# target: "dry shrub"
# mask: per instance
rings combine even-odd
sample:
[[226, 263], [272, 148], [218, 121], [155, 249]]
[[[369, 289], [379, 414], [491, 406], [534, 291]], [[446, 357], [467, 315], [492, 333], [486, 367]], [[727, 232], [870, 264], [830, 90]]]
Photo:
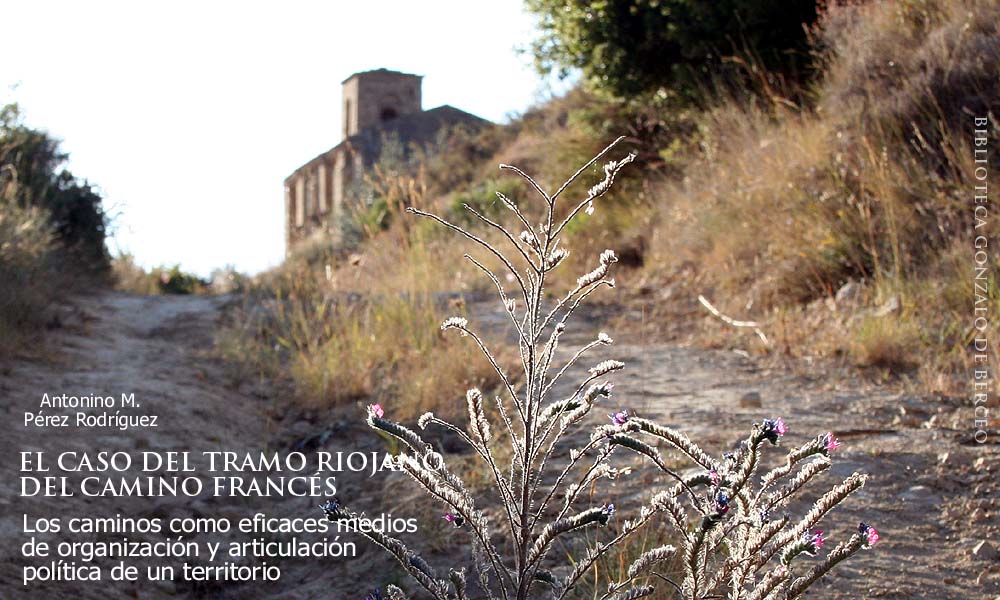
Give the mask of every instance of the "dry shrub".
[[311, 408], [328, 408], [363, 400], [381, 402], [404, 414], [415, 415], [432, 408], [448, 415], [469, 385], [483, 385], [489, 364], [481, 360], [469, 359], [469, 346], [462, 340], [445, 340], [435, 328], [445, 310], [431, 294], [394, 294], [363, 296], [354, 294], [323, 294], [317, 288], [306, 292], [307, 285], [299, 285], [289, 290], [274, 289], [272, 298], [248, 297], [242, 310], [216, 342], [221, 354], [233, 364], [232, 376], [238, 381], [262, 377], [287, 378], [295, 388], [297, 402]]
[[894, 371], [903, 371], [913, 367], [916, 362], [919, 331], [911, 320], [888, 317], [867, 317], [860, 320], [855, 327], [853, 343], [851, 349], [851, 356], [858, 366]]
[[[965, 152], [966, 143], [953, 144], [952, 135], [968, 134], [971, 115], [984, 116], [992, 112], [1000, 95], [1000, 79], [996, 76], [1000, 61], [1000, 3], [993, 0], [900, 0], [895, 2], [856, 3], [832, 7], [822, 14], [816, 33], [818, 43], [825, 54], [825, 76], [821, 91], [820, 110], [831, 118], [861, 119], [866, 129], [898, 134], [938, 169], [948, 170], [956, 152]], [[1000, 158], [993, 154], [993, 166], [1000, 165]]]
[[[859, 363], [905, 369], [920, 365], [923, 377], [934, 379], [933, 372], [959, 372], [970, 337], [972, 213], [969, 207], [975, 183], [972, 144], [975, 116], [990, 116], [990, 140], [1000, 134], [991, 110], [1000, 94], [1000, 20], [1000, 2], [903, 1], [829, 7], [814, 35], [821, 46], [824, 74], [816, 89], [815, 105], [796, 108], [734, 96], [701, 115], [701, 157], [690, 165], [683, 183], [663, 185], [659, 224], [651, 245], [654, 269], [664, 279], [692, 272], [695, 292], [707, 294], [725, 312], [767, 323], [770, 330], [796, 331], [796, 324], [784, 321], [789, 314], [802, 319], [799, 335], [790, 337], [793, 352], [813, 354], [821, 347], [845, 351]], [[849, 319], [815, 328], [804, 322], [828, 311], [823, 302], [851, 279], [866, 284], [876, 305], [896, 294], [907, 309], [895, 321], [867, 322]], [[1000, 255], [990, 247], [990, 265], [997, 265]], [[987, 185], [996, 185], [995, 165]]]
[[487, 362], [469, 356], [470, 347], [461, 340], [445, 340], [435, 326], [441, 319], [441, 311], [427, 298], [389, 297], [332, 306], [327, 314], [314, 315], [319, 318], [306, 323], [325, 328], [320, 338], [305, 346], [291, 349], [290, 372], [304, 404], [316, 407], [327, 407], [353, 401], [373, 399], [413, 417], [433, 408], [444, 414], [456, 411], [465, 389], [471, 385], [484, 385], [490, 368]]
[[[555, 386], [579, 360], [596, 361], [590, 352], [615, 343], [605, 332], [579, 347], [565, 363], [556, 358], [556, 349], [581, 303], [603, 287], [615, 288], [612, 270], [618, 259], [612, 249], [601, 252], [593, 269], [577, 277], [576, 284], [550, 308], [540, 301], [550, 273], [563, 265], [568, 254], [561, 236], [576, 215], [592, 212], [619, 172], [636, 158], [632, 153], [604, 164], [604, 176], [581, 198], [568, 202], [559, 196], [587, 169], [580, 169], [557, 190], [547, 192], [522, 170], [504, 165], [534, 187], [546, 213], [537, 233], [514, 202], [507, 200], [503, 204], [529, 231], [518, 236], [493, 221], [482, 221], [502, 233], [507, 245], [493, 246], [470, 231], [435, 214], [413, 209], [414, 213], [442, 225], [476, 244], [476, 255], [493, 255], [504, 267], [496, 272], [475, 263], [495, 288], [497, 302], [517, 339], [519, 359], [510, 369], [495, 359], [492, 341], [464, 316], [451, 316], [439, 327], [473, 340], [494, 371], [493, 379], [503, 383], [496, 395], [469, 388], [466, 396], [468, 416], [452, 422], [430, 411], [419, 417], [416, 428], [452, 432], [496, 482], [493, 495], [475, 497], [466, 482], [467, 460], [457, 472], [452, 461], [440, 454], [430, 461], [430, 446], [416, 429], [396, 421], [396, 415], [379, 404], [367, 407], [367, 424], [381, 435], [396, 439], [395, 465], [445, 509], [444, 519], [467, 532], [474, 549], [463, 563], [449, 562], [446, 575], [389, 533], [363, 528], [357, 531], [393, 556], [421, 590], [436, 600], [479, 598], [522, 600], [547, 596], [560, 600], [591, 586], [581, 583], [602, 572], [609, 576], [602, 598], [629, 600], [651, 596], [660, 583], [689, 600], [725, 596], [734, 600], [800, 597], [840, 562], [878, 542], [879, 532], [862, 521], [851, 536], [818, 561], [794, 561], [801, 555], [817, 556], [825, 538], [815, 527], [830, 511], [864, 486], [868, 476], [857, 472], [815, 499], [800, 519], [769, 517], [787, 507], [808, 482], [831, 466], [830, 456], [841, 445], [832, 433], [823, 433], [788, 453], [783, 465], [766, 472], [759, 470], [767, 443], [777, 445], [787, 429], [782, 418], [761, 420], [734, 453], [715, 460], [682, 433], [622, 410], [609, 414], [612, 424], [598, 425], [587, 417], [593, 409], [607, 411], [613, 385], [607, 378], [626, 366], [617, 360], [598, 361], [566, 397]], [[656, 474], [651, 497], [624, 509], [631, 516], [602, 535], [621, 509], [602, 496], [600, 480], [627, 477], [632, 469], [619, 470], [610, 459], [618, 448], [648, 458]], [[639, 549], [625, 542], [656, 522], [668, 523], [678, 544]], [[350, 499], [334, 498], [320, 506], [330, 521], [349, 522], [360, 518]], [[673, 467], [659, 448], [670, 446], [690, 469]], [[403, 600], [408, 596], [397, 586], [386, 587], [388, 598]], [[523, 373], [523, 385], [515, 387], [510, 373]], [[590, 162], [597, 162], [611, 151], [620, 138]], [[496, 406], [499, 422], [491, 420], [487, 406]], [[566, 218], [556, 217], [559, 200], [565, 209]]]
[[111, 268], [115, 289], [122, 291], [144, 295], [155, 295], [161, 293], [160, 287], [156, 279], [135, 261], [134, 256], [128, 253], [122, 252], [112, 259]]
[[45, 212], [37, 208], [19, 206], [16, 201], [0, 199], [0, 279], [3, 283], [0, 287], [0, 356], [14, 352], [42, 329], [47, 319], [47, 310], [59, 288], [53, 245], [54, 237]]

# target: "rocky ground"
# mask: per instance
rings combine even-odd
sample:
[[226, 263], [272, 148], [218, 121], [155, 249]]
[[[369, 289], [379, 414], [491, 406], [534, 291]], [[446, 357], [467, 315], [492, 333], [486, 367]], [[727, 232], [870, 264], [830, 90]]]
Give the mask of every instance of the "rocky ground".
[[[212, 340], [225, 308], [226, 298], [169, 296], [150, 298], [105, 292], [62, 307], [61, 326], [51, 332], [44, 348], [4, 365], [0, 377], [0, 408], [6, 415], [0, 450], [9, 477], [0, 480], [0, 535], [9, 542], [0, 549], [0, 597], [7, 598], [361, 598], [371, 583], [401, 581], [390, 559], [359, 541], [359, 556], [353, 560], [285, 561], [280, 583], [193, 585], [185, 582], [21, 585], [22, 515], [63, 516], [118, 512], [135, 515], [249, 515], [262, 511], [281, 516], [312, 516], [316, 503], [306, 499], [158, 498], [154, 499], [20, 498], [18, 452], [38, 450], [264, 450], [313, 449], [382, 451], [386, 444], [360, 424], [360, 405], [325, 414], [299, 410], [282, 401], [280, 391], [265, 382], [231, 382], [225, 366], [211, 355]], [[613, 405], [676, 427], [716, 455], [732, 447], [760, 418], [783, 416], [790, 426], [786, 444], [796, 444], [830, 429], [844, 442], [827, 480], [831, 483], [858, 470], [873, 475], [867, 487], [823, 523], [834, 543], [846, 537], [861, 519], [877, 525], [883, 536], [878, 548], [855, 559], [815, 588], [814, 598], [1000, 598], [998, 431], [984, 444], [974, 443], [971, 410], [965, 399], [915, 395], [889, 386], [871, 387], [850, 373], [819, 365], [789, 368], [731, 351], [710, 351], [664, 343], [632, 344], [623, 339], [605, 352], [629, 365], [619, 378]], [[42, 393], [134, 393], [148, 413], [161, 415], [157, 430], [41, 429], [24, 426], [23, 413], [36, 407]], [[435, 509], [397, 475], [372, 477], [346, 476], [338, 483], [353, 505], [420, 518], [421, 530], [414, 545], [425, 549], [431, 562], [447, 565], [463, 559], [462, 536], [441, 520]], [[619, 482], [610, 492], [623, 516], [656, 481], [640, 475], [638, 487]], [[603, 319], [595, 313], [563, 340], [565, 348], [592, 338]], [[470, 324], [497, 322], [491, 308], [471, 306]], [[592, 364], [586, 361], [568, 380]]]

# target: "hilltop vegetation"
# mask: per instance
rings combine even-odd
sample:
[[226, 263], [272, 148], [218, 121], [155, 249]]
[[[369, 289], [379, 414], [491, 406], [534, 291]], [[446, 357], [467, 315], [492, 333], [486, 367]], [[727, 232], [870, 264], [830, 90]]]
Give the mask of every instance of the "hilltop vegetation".
[[63, 167], [68, 156], [60, 150], [58, 141], [45, 132], [25, 126], [17, 105], [0, 106], [0, 282], [0, 355], [6, 354], [22, 346], [48, 323], [48, 307], [66, 291], [88, 282], [104, 281], [109, 273], [110, 261], [105, 245], [107, 219], [101, 205], [101, 198], [89, 182], [79, 179]]

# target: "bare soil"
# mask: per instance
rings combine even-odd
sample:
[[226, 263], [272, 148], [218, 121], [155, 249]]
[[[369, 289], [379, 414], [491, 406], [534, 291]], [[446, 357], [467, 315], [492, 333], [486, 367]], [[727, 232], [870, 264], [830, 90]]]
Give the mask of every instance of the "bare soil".
[[[235, 519], [262, 511], [274, 516], [314, 516], [316, 502], [304, 498], [181, 498], [21, 498], [19, 453], [24, 451], [161, 450], [211, 450], [264, 451], [306, 449], [383, 451], [386, 444], [360, 424], [361, 405], [326, 412], [302, 411], [284, 399], [283, 389], [268, 382], [231, 382], [226, 366], [212, 355], [212, 341], [228, 302], [227, 298], [191, 296], [142, 297], [102, 292], [61, 308], [61, 328], [51, 331], [43, 349], [1, 366], [0, 407], [7, 413], [0, 448], [8, 477], [0, 479], [0, 536], [9, 542], [0, 549], [0, 598], [362, 598], [371, 585], [405, 581], [384, 553], [357, 538], [359, 555], [351, 560], [283, 560], [281, 581], [273, 584], [158, 582], [83, 584], [73, 582], [21, 585], [22, 515], [63, 517], [116, 513], [141, 516], [223, 515]], [[814, 598], [1000, 598], [998, 431], [991, 431], [989, 444], [974, 443], [971, 405], [966, 399], [915, 395], [891, 386], [871, 386], [850, 372], [824, 365], [784, 366], [723, 350], [710, 351], [668, 343], [631, 344], [622, 339], [600, 357], [621, 359], [629, 366], [616, 380], [614, 405], [680, 428], [709, 451], [718, 454], [734, 446], [754, 420], [782, 415], [791, 427], [785, 443], [794, 444], [830, 429], [844, 441], [827, 479], [831, 484], [857, 470], [872, 474], [868, 486], [822, 523], [834, 542], [847, 537], [861, 519], [878, 526], [883, 538], [877, 548], [850, 561], [814, 589]], [[465, 558], [462, 540], [415, 490], [397, 475], [338, 477], [341, 493], [355, 505], [420, 519], [421, 529], [414, 546], [424, 549], [430, 562], [450, 565]], [[40, 428], [24, 426], [24, 411], [36, 411], [42, 394], [135, 394], [145, 413], [159, 415], [160, 427], [153, 429]], [[643, 474], [635, 487], [620, 483], [607, 493], [625, 516], [658, 483]], [[604, 319], [594, 313], [562, 342], [564, 349], [590, 339]], [[496, 325], [496, 315], [487, 306], [471, 306], [471, 324]], [[566, 380], [573, 380], [593, 363], [584, 361]], [[638, 339], [658, 339], [654, 332]]]

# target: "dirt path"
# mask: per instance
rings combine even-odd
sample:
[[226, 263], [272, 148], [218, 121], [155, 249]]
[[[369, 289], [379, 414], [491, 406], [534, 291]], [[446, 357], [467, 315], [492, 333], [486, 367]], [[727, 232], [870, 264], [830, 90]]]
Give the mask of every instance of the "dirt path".
[[[1000, 563], [988, 549], [975, 556], [972, 550], [983, 540], [996, 547], [1000, 530], [998, 493], [998, 445], [978, 446], [972, 442], [971, 411], [968, 406], [940, 398], [920, 398], [889, 389], [863, 387], [856, 378], [817, 373], [808, 378], [757, 366], [755, 362], [731, 352], [702, 350], [655, 344], [617, 347], [610, 354], [629, 365], [617, 379], [615, 394], [621, 404], [640, 415], [682, 430], [714, 456], [733, 449], [754, 421], [782, 416], [791, 427], [782, 444], [794, 448], [818, 434], [832, 429], [844, 444], [834, 455], [834, 464], [823, 480], [831, 486], [857, 470], [872, 475], [868, 485], [820, 523], [833, 545], [849, 537], [860, 520], [877, 524], [883, 536], [878, 548], [840, 566], [835, 576], [813, 588], [812, 598], [922, 598], [945, 599], [1000, 598]], [[760, 395], [760, 409], [750, 397], [740, 403], [749, 394]], [[824, 488], [813, 486], [813, 494], [821, 494]]]
[[[616, 384], [610, 410], [626, 408], [632, 413], [681, 430], [715, 457], [735, 448], [755, 421], [782, 416], [791, 427], [782, 445], [795, 448], [817, 435], [832, 430], [844, 444], [833, 456], [833, 466], [813, 489], [814, 498], [856, 471], [872, 475], [867, 486], [820, 522], [832, 546], [849, 537], [861, 520], [877, 525], [883, 537], [877, 548], [841, 565], [834, 576], [813, 587], [810, 597], [847, 599], [866, 598], [1000, 599], [1000, 555], [1000, 518], [999, 432], [992, 430], [989, 444], [975, 444], [972, 407], [965, 399], [912, 395], [895, 388], [866, 385], [855, 372], [822, 366], [776, 367], [733, 351], [711, 351], [661, 343], [629, 344], [627, 338], [569, 370], [562, 384], [556, 387], [556, 398], [571, 394], [590, 366], [607, 357], [626, 362], [626, 369], [613, 377]], [[563, 361], [598, 334], [603, 317], [596, 312], [566, 331], [560, 346]], [[616, 506], [626, 508], [640, 501], [625, 488], [618, 488]], [[656, 330], [641, 331], [640, 340], [657, 339]], [[488, 311], [478, 315], [481, 321], [496, 323]], [[779, 449], [770, 453], [775, 461], [785, 454]], [[602, 410], [596, 419], [609, 422]], [[641, 484], [656, 486], [655, 478]], [[974, 551], [985, 540], [986, 546]]]
[[[825, 524], [836, 542], [863, 518], [877, 524], [884, 536], [879, 549], [848, 565], [834, 584], [820, 586], [816, 598], [994, 598], [1000, 593], [996, 559], [973, 556], [972, 550], [981, 539], [997, 543], [997, 446], [970, 445], [965, 406], [954, 402], [910, 397], [885, 389], [863, 389], [824, 373], [808, 379], [770, 370], [731, 352], [710, 352], [673, 346], [616, 344], [607, 355], [627, 362], [614, 399], [638, 413], [681, 428], [708, 450], [718, 454], [732, 445], [751, 422], [766, 416], [784, 416], [791, 426], [788, 443], [800, 442], [818, 432], [835, 429], [845, 440], [829, 479], [861, 469], [874, 475], [868, 488]], [[256, 386], [227, 387], [224, 366], [208, 354], [225, 299], [206, 297], [140, 297], [109, 293], [83, 299], [63, 316], [63, 327], [49, 335], [50, 358], [18, 361], [5, 367], [0, 380], [0, 406], [7, 414], [0, 446], [7, 474], [19, 471], [19, 451], [148, 450], [284, 450], [299, 444], [322, 444], [325, 450], [381, 450], [381, 440], [357, 426], [356, 409], [323, 415], [298, 413]], [[359, 543], [359, 557], [349, 561], [285, 561], [279, 585], [117, 583], [112, 585], [43, 584], [26, 591], [20, 584], [20, 548], [10, 543], [0, 549], [0, 598], [156, 598], [196, 596], [226, 598], [361, 598], [369, 580], [394, 581], [393, 564], [379, 551]], [[140, 516], [223, 515], [234, 519], [261, 511], [284, 516], [314, 516], [316, 503], [299, 498], [242, 500], [227, 498], [21, 498], [18, 478], [0, 479], [0, 536], [21, 540], [21, 515], [64, 516], [116, 513]], [[135, 394], [139, 413], [158, 415], [161, 426], [156, 429], [41, 428], [24, 426], [24, 411], [35, 411], [44, 392], [55, 394]], [[346, 478], [344, 489], [359, 506], [377, 506], [400, 516], [419, 515], [429, 522], [418, 543], [444, 565], [460, 552], [448, 539], [449, 531], [409, 487], [394, 476], [382, 479]], [[740, 399], [747, 391], [760, 393], [762, 408], [741, 407]], [[564, 348], [587, 339], [596, 329], [592, 325], [567, 338]]]
[[[188, 450], [194, 453], [216, 450], [266, 451], [273, 438], [273, 403], [245, 390], [226, 387], [223, 366], [209, 354], [224, 299], [194, 296], [141, 297], [107, 293], [81, 299], [62, 313], [63, 326], [49, 335], [46, 360], [22, 360], [7, 366], [0, 382], [0, 404], [6, 415], [0, 447], [6, 474], [19, 472], [19, 452], [44, 450], [50, 457], [60, 452], [105, 450], [126, 452]], [[298, 498], [284, 500], [215, 498], [206, 493], [196, 497], [128, 498], [21, 498], [18, 477], [0, 478], [0, 534], [6, 540], [22, 540], [22, 515], [71, 517], [91, 514], [160, 517], [221, 515], [236, 519], [262, 511], [284, 515], [316, 515], [315, 503]], [[194, 585], [181, 582], [92, 584], [58, 583], [35, 584], [27, 591], [21, 584], [20, 545], [12, 543], [0, 547], [0, 597], [53, 598], [160, 598], [197, 595], [247, 597], [273, 597], [276, 588], [238, 585]], [[37, 412], [44, 392], [56, 395], [114, 395], [134, 393], [139, 407], [129, 414], [157, 415], [159, 427], [123, 431], [113, 428], [41, 428], [24, 426], [24, 411]], [[295, 589], [286, 578], [307, 565], [293, 565], [285, 572], [284, 591]], [[288, 595], [292, 597], [319, 597], [313, 590]], [[46, 414], [72, 414], [71, 410], [49, 409]], [[131, 535], [129, 539], [160, 539], [154, 536]], [[137, 475], [134, 468], [125, 475]]]

